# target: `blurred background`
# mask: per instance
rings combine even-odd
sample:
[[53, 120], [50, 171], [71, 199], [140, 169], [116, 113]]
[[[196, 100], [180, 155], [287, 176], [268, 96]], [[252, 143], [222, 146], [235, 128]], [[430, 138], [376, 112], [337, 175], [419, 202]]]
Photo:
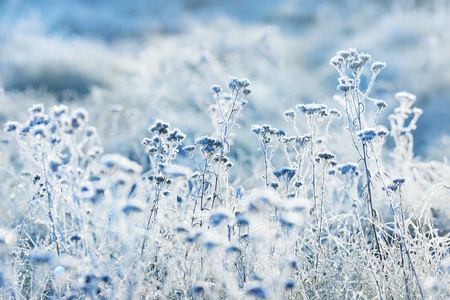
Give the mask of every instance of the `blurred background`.
[[[388, 126], [387, 117], [397, 104], [393, 94], [403, 90], [417, 95], [416, 106], [424, 110], [415, 133], [415, 154], [425, 161], [440, 160], [450, 155], [450, 57], [450, 3], [445, 0], [406, 0], [382, 1], [330, 0], [152, 0], [121, 1], [79, 0], [55, 1], [2, 0], [0, 4], [0, 123], [10, 120], [26, 121], [28, 107], [35, 103], [43, 103], [48, 107], [61, 102], [73, 107], [81, 106], [87, 109], [91, 117], [90, 123], [97, 128], [106, 152], [118, 152], [140, 162], [147, 161], [140, 140], [148, 135], [147, 128], [159, 117], [186, 132], [190, 144], [199, 136], [214, 134], [207, 108], [213, 103], [211, 84], [226, 86], [229, 75], [249, 78], [253, 90], [243, 116], [233, 155], [244, 164], [251, 163], [248, 152], [257, 153], [258, 142], [249, 129], [251, 125], [267, 123], [288, 130], [290, 126], [283, 120], [282, 113], [300, 103], [317, 102], [344, 111], [332, 97], [336, 94], [337, 72], [327, 62], [336, 52], [350, 47], [371, 54], [373, 61], [379, 60], [387, 63], [376, 84], [372, 96], [386, 101], [389, 106], [379, 121]], [[346, 134], [343, 121], [333, 130]], [[343, 151], [339, 139], [335, 137], [336, 152]], [[1, 137], [6, 140], [9, 136], [2, 132]]]

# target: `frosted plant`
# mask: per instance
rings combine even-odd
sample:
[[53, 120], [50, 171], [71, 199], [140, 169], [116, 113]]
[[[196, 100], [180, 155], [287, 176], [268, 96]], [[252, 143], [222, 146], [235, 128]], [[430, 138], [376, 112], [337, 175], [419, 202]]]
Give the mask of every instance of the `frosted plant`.
[[[366, 188], [366, 200], [368, 212], [372, 222], [371, 227], [373, 237], [379, 258], [382, 259], [380, 244], [375, 222], [377, 214], [373, 206], [372, 175], [369, 166], [369, 148], [372, 141], [376, 136], [376, 130], [372, 128], [366, 128], [366, 120], [364, 113], [367, 100], [372, 100], [369, 96], [377, 77], [386, 65], [384, 62], [375, 62], [371, 65], [372, 76], [368, 85], [364, 92], [361, 88], [361, 78], [365, 66], [371, 61], [371, 56], [364, 53], [359, 53], [354, 49], [349, 49], [338, 52], [330, 61], [330, 64], [335, 67], [340, 76], [338, 80], [339, 82], [337, 89], [343, 93], [345, 103], [345, 107], [348, 123], [348, 128], [351, 134], [353, 140], [353, 144], [357, 151], [360, 159], [362, 160], [364, 167], [366, 179], [365, 190]], [[383, 109], [387, 105], [383, 102], [373, 100], [376, 103], [379, 110]], [[360, 145], [357, 145], [354, 137], [355, 135], [360, 139]], [[379, 112], [377, 112], [376, 119]]]
[[[229, 78], [227, 95], [218, 85], [212, 86], [214, 104], [211, 109], [215, 131], [190, 138], [194, 144], [182, 147], [187, 135], [157, 119], [142, 142], [149, 160], [147, 173], [139, 163], [119, 153], [105, 153], [96, 129], [90, 125], [86, 110], [57, 105], [46, 114], [44, 105], [35, 105], [29, 109], [30, 118], [24, 123], [8, 121], [4, 129], [17, 140], [8, 147], [20, 150], [22, 160], [9, 163], [15, 168], [6, 168], [12, 178], [0, 182], [3, 197], [0, 228], [0, 297], [6, 299], [27, 298], [116, 299], [317, 299], [353, 298], [408, 299], [435, 297], [446, 299], [450, 293], [448, 260], [450, 240], [445, 231], [436, 229], [433, 217], [427, 217], [423, 202], [413, 203], [421, 198], [447, 197], [446, 168], [433, 174], [435, 164], [412, 164], [412, 133], [421, 111], [412, 107], [414, 96], [403, 92], [397, 95], [401, 106], [392, 113], [389, 131], [377, 123], [387, 105], [384, 101], [371, 98], [369, 94], [385, 63], [374, 63], [370, 70], [372, 77], [365, 88], [361, 82], [365, 66], [369, 63], [370, 56], [351, 49], [339, 53], [330, 61], [339, 73], [338, 85], [347, 120], [348, 145], [354, 149], [354, 158], [345, 163], [337, 161], [340, 155], [332, 153], [331, 127], [341, 113], [322, 104], [299, 104], [283, 114], [292, 132], [274, 128], [268, 124], [251, 126], [260, 152], [251, 153], [263, 159], [264, 169], [262, 177], [229, 179], [231, 167], [245, 163], [234, 138], [250, 91], [248, 79]], [[396, 145], [393, 160], [383, 152], [385, 141], [392, 137]], [[178, 164], [185, 158], [192, 160], [193, 169]], [[431, 170], [422, 174], [415, 168]]]
[[400, 102], [400, 106], [395, 109], [393, 113], [389, 117], [391, 128], [390, 132], [394, 139], [396, 147], [394, 151], [396, 163], [400, 165], [411, 162], [413, 158], [413, 138], [412, 131], [416, 129], [416, 123], [423, 112], [420, 108], [412, 107], [417, 98], [413, 95], [406, 92], [400, 92], [395, 94], [395, 98]]

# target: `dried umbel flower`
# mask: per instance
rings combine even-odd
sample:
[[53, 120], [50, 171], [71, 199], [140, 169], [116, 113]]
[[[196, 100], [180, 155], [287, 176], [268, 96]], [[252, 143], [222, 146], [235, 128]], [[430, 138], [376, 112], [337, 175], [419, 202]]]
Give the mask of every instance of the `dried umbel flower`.
[[391, 185], [387, 185], [387, 189], [395, 192], [398, 188], [398, 185], [392, 184]]
[[232, 91], [240, 92], [242, 90], [248, 87], [250, 84], [249, 80], [245, 78], [240, 80], [235, 77], [230, 77], [228, 84], [229, 89]]
[[91, 126], [87, 126], [85, 132], [86, 136], [88, 137], [92, 137], [96, 135], [96, 131], [97, 132], [95, 127]]
[[242, 251], [241, 247], [237, 245], [234, 245], [234, 244], [227, 247], [226, 252], [229, 253], [235, 253], [240, 254]]
[[251, 130], [252, 131], [256, 134], [258, 135], [262, 133], [261, 132], [263, 131], [263, 128], [261, 126], [257, 125], [252, 125]]
[[194, 151], [195, 151], [196, 147], [195, 145], [188, 145], [182, 148], [183, 150], [184, 151], [188, 153], [188, 155], [192, 156]]
[[73, 234], [70, 238], [71, 241], [77, 242], [81, 240], [82, 238], [81, 236], [75, 233], [76, 234]]
[[89, 116], [87, 112], [84, 108], [76, 108], [76, 109], [72, 111], [72, 118], [77, 120], [80, 121], [88, 122], [89, 118]]
[[170, 126], [170, 124], [162, 121], [160, 120], [156, 120], [154, 124], [148, 128], [148, 131], [153, 133], [162, 134], [166, 134], [168, 133], [168, 129]]
[[222, 89], [220, 85], [213, 85], [211, 88], [213, 92], [217, 93], [217, 94], [221, 92], [222, 90]]
[[271, 182], [270, 185], [272, 188], [276, 190], [279, 186], [279, 183], [275, 182]]
[[327, 116], [326, 109], [327, 108], [325, 104], [318, 104], [312, 103], [310, 104], [298, 104], [296, 107], [298, 110], [305, 114], [310, 115], [316, 114], [322, 116]]
[[329, 112], [330, 115], [337, 118], [341, 117], [341, 114], [338, 110], [334, 109], [330, 109]]
[[219, 149], [223, 146], [223, 143], [222, 142], [211, 137], [205, 136], [204, 137], [197, 139], [195, 142], [201, 146], [201, 151], [208, 155], [210, 155], [214, 154], [215, 151]]
[[399, 92], [395, 94], [395, 98], [400, 102], [402, 108], [410, 108], [412, 105], [416, 100], [416, 96], [412, 94], [405, 92]]
[[383, 109], [387, 107], [387, 103], [385, 101], [381, 100], [377, 100], [375, 103], [379, 110]]
[[192, 290], [194, 294], [203, 294], [205, 290], [206, 286], [205, 283], [201, 282], [197, 282], [193, 287]]
[[266, 292], [264, 288], [262, 286], [254, 284], [249, 284], [249, 286], [247, 289], [247, 295], [252, 296], [256, 298], [262, 299], [266, 299]]
[[172, 142], [179, 142], [183, 141], [186, 136], [184, 133], [182, 133], [178, 128], [169, 133], [167, 137], [167, 141]]
[[251, 89], [246, 88], [243, 90], [243, 94], [246, 96], [250, 94], [251, 93]]
[[366, 63], [370, 62], [371, 58], [371, 55], [370, 54], [362, 53], [363, 52], [359, 53], [359, 58], [364, 64], [368, 64]]
[[249, 220], [244, 216], [241, 215], [236, 218], [236, 225], [240, 227], [247, 226], [249, 225]]
[[138, 213], [142, 211], [142, 209], [136, 205], [128, 204], [122, 208], [122, 212], [126, 214], [127, 215], [129, 215], [133, 213]]
[[286, 290], [290, 290], [294, 288], [296, 283], [293, 280], [289, 279], [284, 283], [284, 289]]
[[41, 137], [44, 138], [46, 136], [45, 131], [45, 127], [43, 126], [37, 126], [33, 129], [32, 134], [37, 137]]
[[287, 110], [289, 111], [285, 111], [284, 114], [283, 114], [287, 122], [288, 121], [293, 121], [295, 119], [296, 115], [295, 111], [293, 110]]
[[354, 75], [358, 76], [361, 72], [364, 65], [363, 61], [361, 60], [356, 60], [358, 61], [354, 61], [349, 65], [349, 69], [353, 72]]
[[325, 161], [327, 161], [335, 158], [335, 155], [330, 153], [322, 152], [324, 153], [320, 153], [319, 152], [318, 157], [321, 159]]
[[374, 62], [371, 67], [372, 72], [376, 75], [378, 75], [381, 71], [382, 70], [386, 67], [386, 63], [384, 62], [376, 61], [378, 62]]
[[338, 171], [342, 174], [344, 175], [349, 174], [355, 174], [357, 169], [357, 165], [352, 163], [348, 163], [343, 165], [342, 165], [338, 167]]
[[41, 102], [40, 104], [36, 104], [32, 106], [29, 110], [29, 113], [33, 115], [34, 114], [43, 114], [44, 112], [44, 106]]
[[389, 134], [389, 131], [385, 129], [380, 129], [379, 131], [378, 129], [377, 135], [382, 138], [383, 138]]
[[60, 117], [68, 112], [68, 107], [65, 105], [57, 105], [59, 106], [54, 106], [52, 107], [53, 115], [55, 118], [59, 118]]
[[337, 87], [338, 90], [344, 93], [346, 93], [350, 91], [352, 89], [350, 85], [348, 84], [339, 84]]
[[371, 128], [369, 129], [361, 130], [357, 132], [357, 136], [363, 141], [369, 141], [373, 140], [376, 136], [377, 135], [377, 131], [375, 129]]
[[49, 167], [52, 172], [56, 172], [61, 165], [61, 163], [59, 162], [53, 161], [53, 160], [49, 162]]
[[284, 130], [280, 129], [279, 129], [275, 131], [275, 135], [278, 137], [282, 137], [286, 136], [286, 132]]
[[393, 181], [394, 184], [399, 185], [403, 184], [405, 182], [405, 178], [401, 177], [397, 178], [396, 177]]
[[337, 56], [342, 58], [345, 62], [349, 62], [353, 56], [352, 53], [357, 51], [354, 49], [350, 49], [348, 50], [344, 50], [337, 52]]
[[13, 132], [19, 129], [20, 127], [20, 123], [12, 121], [9, 121], [5, 123], [4, 127], [4, 131], [9, 132]]
[[230, 214], [226, 209], [222, 208], [218, 208], [213, 211], [210, 216], [210, 224], [214, 226], [217, 226], [221, 224], [221, 222], [230, 218]]
[[335, 55], [337, 56], [332, 57], [329, 63], [333, 66], [339, 71], [342, 69], [345, 62], [344, 58], [341, 56]]
[[273, 173], [279, 180], [282, 176], [288, 183], [291, 180], [296, 173], [296, 171], [295, 169], [287, 168], [281, 168], [283, 169], [273, 171]]

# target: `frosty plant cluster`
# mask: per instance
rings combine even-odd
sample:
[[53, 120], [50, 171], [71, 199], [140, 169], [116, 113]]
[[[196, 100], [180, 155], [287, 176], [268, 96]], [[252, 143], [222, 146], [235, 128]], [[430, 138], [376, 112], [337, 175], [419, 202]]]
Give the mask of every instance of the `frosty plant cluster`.
[[[2, 196], [14, 188], [12, 200], [4, 204], [0, 234], [0, 298], [5, 299], [301, 299], [417, 299], [450, 297], [449, 236], [436, 228], [433, 218], [417, 201], [445, 187], [446, 175], [417, 176], [417, 170], [431, 170], [431, 165], [414, 163], [413, 154], [413, 132], [422, 111], [413, 107], [415, 96], [405, 92], [396, 94], [399, 105], [388, 118], [390, 130], [377, 123], [387, 105], [385, 101], [372, 98], [371, 92], [386, 63], [372, 62], [370, 55], [350, 49], [337, 53], [329, 62], [338, 72], [336, 101], [342, 105], [341, 111], [320, 103], [301, 103], [285, 111], [286, 130], [264, 123], [250, 127], [255, 137], [255, 152], [249, 155], [259, 157], [259, 162], [253, 166], [255, 183], [251, 185], [241, 178], [230, 180], [232, 171], [239, 168], [244, 158], [235, 155], [232, 149], [240, 146], [233, 141], [251, 93], [249, 80], [230, 77], [227, 92], [219, 85], [212, 85], [212, 104], [209, 109], [213, 119], [213, 132], [201, 137], [188, 137], [180, 130], [158, 119], [148, 128], [149, 134], [142, 140], [142, 149], [148, 156], [151, 167], [147, 170], [122, 154], [105, 154], [95, 128], [89, 125], [89, 115], [84, 109], [69, 109], [66, 105], [53, 106], [48, 114], [40, 103], [29, 109], [30, 118], [24, 123], [7, 122], [4, 129], [15, 138], [21, 161], [10, 161], [13, 179], [2, 185]], [[342, 123], [343, 118], [346, 130], [338, 139], [346, 140], [352, 161], [343, 161], [332, 150], [332, 128]], [[384, 142], [392, 138], [395, 145], [391, 153], [384, 154]], [[179, 164], [179, 156], [185, 157], [183, 165]], [[193, 144], [184, 144], [186, 140], [194, 140]]]

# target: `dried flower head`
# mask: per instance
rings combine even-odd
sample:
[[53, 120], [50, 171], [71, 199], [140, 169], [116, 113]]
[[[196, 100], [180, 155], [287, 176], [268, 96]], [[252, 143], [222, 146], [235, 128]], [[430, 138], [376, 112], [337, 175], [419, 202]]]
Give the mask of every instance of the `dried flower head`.
[[376, 61], [378, 62], [374, 62], [371, 67], [372, 72], [376, 75], [378, 75], [381, 71], [382, 70], [386, 67], [386, 63], [384, 62]]
[[298, 104], [296, 107], [298, 110], [305, 114], [309, 115], [318, 114], [316, 115], [327, 116], [326, 109], [327, 108], [325, 104], [318, 104], [312, 103], [310, 104]]
[[20, 123], [12, 121], [9, 121], [5, 123], [4, 127], [4, 131], [9, 132], [13, 132], [17, 130], [19, 127], [20, 129]]
[[162, 134], [166, 134], [168, 133], [168, 129], [170, 126], [170, 124], [162, 121], [160, 120], [156, 120], [154, 124], [148, 128], [148, 131], [153, 133]]
[[325, 152], [321, 153], [320, 154], [319, 152], [318, 157], [321, 159], [325, 161], [327, 161], [335, 158], [336, 156], [333, 154]]
[[211, 88], [213, 92], [217, 93], [217, 94], [221, 92], [222, 90], [222, 89], [220, 85], [213, 85]]
[[295, 119], [296, 115], [295, 111], [293, 110], [288, 110], [283, 113], [285, 114], [283, 114], [286, 121], [293, 121]]
[[377, 135], [377, 131], [375, 129], [371, 128], [363, 130], [361, 130], [357, 132], [357, 136], [363, 141], [369, 141], [373, 140], [376, 136]]
[[348, 164], [344, 164], [338, 167], [338, 171], [342, 174], [344, 175], [349, 174], [355, 174], [357, 169], [357, 165], [352, 163], [346, 163]]

